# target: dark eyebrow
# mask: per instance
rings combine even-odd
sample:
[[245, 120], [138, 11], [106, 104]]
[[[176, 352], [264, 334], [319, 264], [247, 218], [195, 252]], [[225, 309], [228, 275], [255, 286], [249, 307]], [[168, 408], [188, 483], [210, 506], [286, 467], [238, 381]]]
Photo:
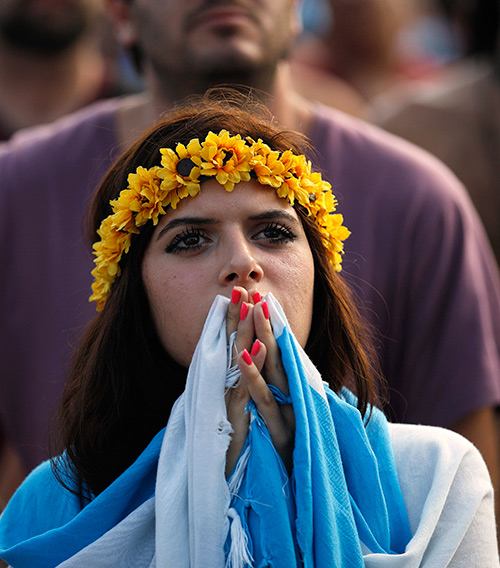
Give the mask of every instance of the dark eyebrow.
[[285, 219], [291, 222], [295, 222], [295, 223], [299, 222], [298, 218], [291, 214], [281, 209], [277, 209], [275, 210], [271, 210], [249, 217], [250, 220], [263, 220], [274, 219], [278, 218]]
[[[212, 218], [190, 217], [180, 217], [171, 221], [161, 229], [157, 237], [157, 241], [168, 231], [180, 226], [193, 225], [214, 225], [220, 223], [219, 220]], [[249, 219], [253, 221], [275, 219], [284, 219], [295, 223], [299, 222], [297, 218], [291, 214], [280, 209], [265, 211], [256, 215], [250, 216]]]
[[219, 221], [215, 219], [211, 218], [191, 217], [180, 217], [171, 221], [164, 226], [161, 230], [158, 235], [157, 240], [159, 240], [165, 232], [179, 226], [192, 225], [213, 225], [219, 223]]

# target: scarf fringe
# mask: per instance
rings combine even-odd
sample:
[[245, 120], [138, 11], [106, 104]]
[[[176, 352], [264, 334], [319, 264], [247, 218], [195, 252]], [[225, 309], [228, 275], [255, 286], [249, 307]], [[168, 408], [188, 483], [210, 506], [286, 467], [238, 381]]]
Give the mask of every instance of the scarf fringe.
[[227, 514], [231, 521], [230, 535], [231, 541], [231, 546], [226, 561], [225, 568], [244, 568], [247, 566], [252, 566], [253, 558], [248, 548], [248, 537], [242, 525], [240, 517], [234, 508], [229, 508]]

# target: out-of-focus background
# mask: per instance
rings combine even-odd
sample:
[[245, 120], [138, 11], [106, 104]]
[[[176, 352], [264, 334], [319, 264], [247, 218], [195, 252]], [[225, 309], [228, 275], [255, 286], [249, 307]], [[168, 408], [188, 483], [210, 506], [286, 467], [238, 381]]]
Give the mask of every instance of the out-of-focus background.
[[307, 96], [369, 120], [431, 152], [447, 164], [465, 185], [482, 219], [496, 255], [500, 260], [500, 48], [498, 36], [500, 17], [500, 0], [305, 0], [303, 7], [304, 30], [293, 55], [296, 88]]

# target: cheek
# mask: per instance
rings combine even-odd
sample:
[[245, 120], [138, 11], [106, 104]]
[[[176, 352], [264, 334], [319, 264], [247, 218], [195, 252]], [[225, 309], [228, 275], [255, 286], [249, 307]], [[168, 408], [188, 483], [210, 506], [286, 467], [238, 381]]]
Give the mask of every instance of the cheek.
[[274, 275], [273, 280], [274, 284], [270, 289], [279, 301], [283, 308], [294, 334], [303, 348], [306, 343], [309, 335], [312, 317], [314, 286], [314, 264], [309, 249], [302, 254], [294, 255], [286, 259], [278, 261], [273, 268]]
[[314, 284], [314, 270], [312, 266], [310, 272], [301, 274], [300, 285], [300, 289], [296, 293], [296, 301], [291, 312], [292, 314], [291, 326], [301, 346], [305, 347], [310, 332], [313, 308]]
[[210, 307], [206, 305], [206, 287], [204, 292], [199, 275], [194, 271], [184, 276], [180, 275], [173, 276], [170, 270], [167, 274], [149, 274], [146, 264], [143, 271], [144, 283], [158, 334], [163, 345], [172, 358], [185, 367], [189, 365]]

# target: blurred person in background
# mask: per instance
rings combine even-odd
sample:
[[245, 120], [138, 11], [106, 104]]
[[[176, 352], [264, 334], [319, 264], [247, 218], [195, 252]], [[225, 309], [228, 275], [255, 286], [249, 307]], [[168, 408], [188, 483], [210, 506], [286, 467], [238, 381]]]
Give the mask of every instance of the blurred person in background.
[[119, 49], [110, 31], [110, 24], [106, 17], [103, 0], [1, 0], [0, 5], [0, 141], [9, 138], [13, 132], [25, 127], [50, 122], [61, 116], [99, 99], [122, 94], [136, 88], [129, 79], [121, 75], [119, 63]]
[[330, 4], [327, 0], [304, 0], [301, 5], [301, 17], [303, 29], [296, 41], [290, 57], [290, 74], [294, 88], [303, 96], [311, 100], [317, 101], [355, 116], [361, 116], [365, 111], [365, 101], [362, 95], [347, 81], [331, 72], [328, 66], [328, 61], [324, 61], [328, 56], [327, 49], [323, 42], [332, 26], [332, 12]]
[[[16, 131], [25, 127], [46, 123], [97, 100], [139, 90], [140, 84], [126, 66], [126, 62], [112, 33], [102, 0], [0, 0], [0, 140], [6, 140]], [[10, 495], [24, 475], [25, 471], [17, 452], [6, 444], [6, 439], [0, 422], [0, 471], [5, 472], [0, 477], [0, 495]]]
[[[455, 28], [435, 5], [435, 0], [305, 0], [303, 7], [304, 33], [298, 38], [291, 59], [296, 88], [304, 95], [348, 112], [369, 117], [369, 103], [387, 91], [391, 90], [402, 82], [415, 81], [424, 81], [437, 75], [443, 65], [461, 54], [460, 36]], [[346, 95], [347, 88], [351, 90], [349, 100]]]
[[[399, 31], [415, 16], [417, 0], [320, 0], [306, 0], [303, 7], [306, 32], [299, 37], [291, 57], [293, 73], [299, 77], [296, 83], [298, 90], [315, 98], [314, 87], [301, 80], [301, 74], [315, 72], [318, 76], [317, 84], [321, 93], [333, 82], [343, 83], [352, 89], [357, 97], [362, 101], [362, 114], [368, 101], [391, 86], [400, 78], [401, 64], [398, 43]], [[329, 98], [323, 97], [322, 102], [338, 108], [335, 98], [335, 92], [333, 89]]]
[[440, 8], [463, 39], [465, 51], [464, 57], [450, 63], [434, 80], [418, 85], [412, 84], [403, 86], [375, 101], [373, 112], [375, 121], [388, 130], [407, 139], [431, 152], [447, 164], [465, 185], [481, 217], [498, 260], [500, 260], [500, 38], [500, 0], [439, 0]]

